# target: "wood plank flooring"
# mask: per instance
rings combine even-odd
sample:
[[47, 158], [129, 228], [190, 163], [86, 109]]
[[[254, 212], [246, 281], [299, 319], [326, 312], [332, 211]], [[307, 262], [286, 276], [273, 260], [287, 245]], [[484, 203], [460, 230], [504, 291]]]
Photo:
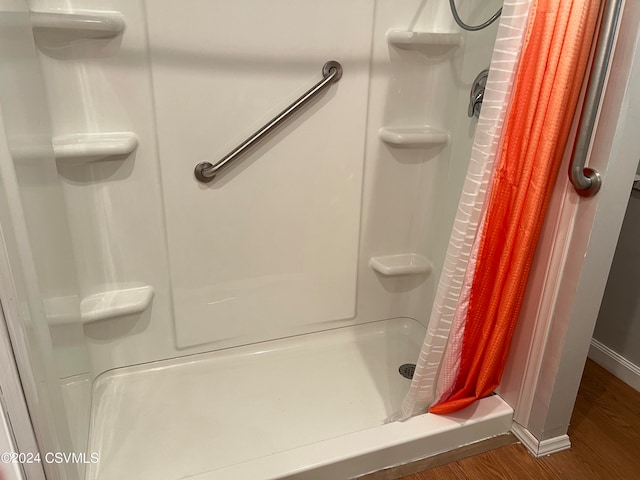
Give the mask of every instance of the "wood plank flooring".
[[569, 430], [572, 449], [539, 459], [534, 459], [521, 444], [510, 445], [482, 454], [405, 477], [400, 480], [495, 480], [499, 479], [528, 480], [640, 480], [640, 394], [593, 362], [588, 359]]

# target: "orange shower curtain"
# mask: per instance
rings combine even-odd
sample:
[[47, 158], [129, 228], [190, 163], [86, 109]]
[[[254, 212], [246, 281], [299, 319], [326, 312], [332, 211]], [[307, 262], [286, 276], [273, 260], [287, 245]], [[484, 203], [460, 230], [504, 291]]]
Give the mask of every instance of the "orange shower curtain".
[[569, 134], [587, 65], [600, 6], [599, 0], [533, 0], [525, 42], [507, 118], [480, 242], [465, 325], [459, 369], [452, 392], [429, 408], [431, 413], [445, 414], [456, 411], [491, 393], [499, 384], [506, 360], [510, 342], [522, 302], [530, 268], [545, 214]]

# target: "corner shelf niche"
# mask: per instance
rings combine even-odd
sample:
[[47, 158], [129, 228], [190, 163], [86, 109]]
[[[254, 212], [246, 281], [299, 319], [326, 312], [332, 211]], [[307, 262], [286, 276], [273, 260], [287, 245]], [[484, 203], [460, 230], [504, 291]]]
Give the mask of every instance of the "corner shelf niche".
[[140, 313], [144, 311], [150, 305], [154, 295], [154, 289], [150, 286], [139, 287], [103, 292], [86, 297], [80, 302], [80, 308], [82, 323], [86, 324], [111, 318]]
[[388, 43], [396, 48], [413, 50], [428, 47], [455, 48], [462, 45], [463, 36], [459, 33], [433, 32], [418, 32], [392, 29], [386, 33]]
[[114, 11], [82, 11], [71, 13], [65, 13], [56, 11], [44, 12], [34, 12], [30, 15], [33, 28], [36, 33], [56, 33], [73, 39], [82, 38], [92, 39], [93, 38], [113, 38], [124, 32], [125, 24], [122, 13]]
[[385, 276], [417, 275], [422, 274], [427, 274], [431, 272], [433, 267], [430, 261], [426, 258], [418, 254], [412, 253], [410, 254], [400, 254], [374, 257], [370, 259], [369, 265], [375, 271]]
[[379, 137], [386, 143], [401, 148], [423, 148], [431, 146], [443, 146], [449, 143], [450, 133], [434, 129], [428, 126], [413, 126], [411, 127], [384, 127], [379, 130]]
[[128, 155], [134, 151], [138, 145], [138, 136], [131, 132], [112, 132], [110, 133], [99, 133], [75, 134], [53, 138], [53, 149], [56, 160], [61, 163], [67, 163], [74, 164], [108, 160]]

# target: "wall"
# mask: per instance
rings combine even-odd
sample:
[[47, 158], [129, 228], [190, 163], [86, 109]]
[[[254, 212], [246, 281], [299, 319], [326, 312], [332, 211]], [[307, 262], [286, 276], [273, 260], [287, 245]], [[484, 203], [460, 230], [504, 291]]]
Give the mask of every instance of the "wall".
[[[29, 11], [23, 1], [4, 1], [0, 7], [0, 244], [5, 253], [0, 261], [0, 296], [22, 384], [39, 439], [55, 451], [72, 450], [71, 440], [59, 382], [71, 365], [75, 372], [87, 372], [88, 358], [81, 328], [77, 321], [79, 317], [78, 305], [71, 302], [71, 309], [55, 299], [77, 299], [78, 286], [76, 281], [74, 259], [70, 246], [67, 214], [51, 145], [51, 127], [47, 113], [43, 79], [34, 43]], [[50, 328], [51, 320], [63, 316], [77, 322], [70, 325], [63, 338], [56, 336]], [[65, 469], [73, 479], [75, 466], [52, 467], [44, 466], [52, 479], [60, 478]]]
[[[463, 48], [431, 46], [406, 51], [388, 44], [387, 30], [457, 31], [446, 1], [357, 1], [345, 10], [343, 3], [281, 0], [264, 5], [230, 2], [221, 16], [218, 4], [193, 0], [187, 9], [183, 3], [110, 0], [29, 0], [30, 9], [40, 12], [100, 10], [121, 12], [126, 25], [124, 33], [111, 38], [73, 39], [39, 30], [35, 37], [45, 78], [54, 139], [105, 132], [133, 132], [138, 140], [137, 150], [105, 161], [79, 163], [58, 161], [58, 171], [67, 211], [80, 300], [136, 288], [154, 288], [152, 303], [143, 311], [84, 324], [83, 331], [90, 358], [90, 374], [84, 378], [71, 369], [66, 372], [75, 387], [109, 369], [329, 328], [403, 316], [426, 323], [470, 149], [475, 121], [466, 117], [468, 90], [476, 74], [488, 65], [495, 29], [480, 32]], [[323, 63], [333, 57], [342, 62], [346, 71], [340, 82], [221, 177], [207, 186], [194, 181], [193, 168], [200, 160], [215, 161], [317, 80]], [[381, 127], [416, 127], [448, 132], [453, 142], [421, 148], [399, 148], [380, 141]], [[418, 253], [434, 265], [431, 274], [388, 277], [373, 271], [368, 263], [373, 256]], [[464, 5], [460, 12], [472, 22], [493, 13], [499, 1]], [[53, 334], [68, 327], [53, 325]]]
[[[13, 441], [12, 434], [9, 428], [3, 407], [0, 403], [0, 453], [13, 452], [17, 452]], [[3, 480], [21, 480], [24, 478], [21, 470], [18, 464], [6, 464], [0, 463], [0, 471], [3, 476]]]
[[[405, 51], [387, 42], [387, 30], [457, 31], [445, 1], [357, 1], [346, 12], [342, 3], [284, 0], [251, 6], [229, 1], [222, 16], [217, 3], [193, 1], [189, 10], [174, 2], [107, 0], [29, 0], [29, 8], [34, 12], [121, 11], [127, 28], [116, 37], [83, 38], [68, 30], [31, 29], [26, 1], [15, 0], [0, 13], [3, 38], [2, 109], [9, 146], [2, 153], [0, 217], [13, 271], [17, 292], [1, 291], [11, 329], [23, 335], [27, 348], [14, 342], [19, 355], [38, 357], [22, 374], [40, 442], [50, 450], [83, 451], [86, 440], [91, 381], [105, 370], [278, 337], [401, 316], [426, 324], [472, 142], [475, 121], [466, 117], [469, 87], [477, 73], [488, 65], [496, 27], [477, 33], [463, 48], [434, 45]], [[345, 78], [218, 182], [206, 187], [194, 181], [191, 169], [200, 160], [215, 160], [319, 78], [321, 63], [335, 57], [345, 65]], [[104, 132], [133, 132], [138, 144], [134, 151], [107, 159], [61, 157], [59, 145]], [[95, 322], [86, 313], [87, 300], [98, 298], [107, 305], [122, 291], [153, 287], [152, 303], [141, 312], [119, 313]], [[373, 256], [417, 253], [433, 264], [431, 273], [408, 276], [385, 276], [373, 271], [368, 263]], [[380, 141], [379, 132], [382, 127], [434, 129], [449, 134], [449, 142], [417, 148], [400, 148]], [[472, 23], [491, 14], [500, 2], [466, 3], [460, 13]]]
[[638, 277], [640, 273], [640, 245], [638, 241], [640, 234], [640, 192], [632, 190], [630, 197], [603, 299], [597, 321], [590, 353], [590, 357], [640, 391], [640, 291], [638, 287]]
[[[192, 1], [189, 9], [173, 1], [155, 1], [146, 5], [160, 163], [162, 177], [177, 348], [209, 343], [212, 349], [324, 329], [326, 325], [355, 317], [359, 233], [369, 77], [369, 60], [374, 4], [366, 0], [351, 1], [345, 10], [339, 0], [322, 2], [232, 0], [221, 2]], [[308, 107], [206, 186], [193, 179], [193, 168], [201, 159], [215, 162], [317, 81], [324, 62], [336, 58], [345, 69], [341, 79]], [[202, 17], [223, 19], [203, 28]], [[186, 32], [174, 19], [193, 27]], [[299, 21], [313, 15], [314, 21]], [[238, 36], [238, 31], [251, 33]]]

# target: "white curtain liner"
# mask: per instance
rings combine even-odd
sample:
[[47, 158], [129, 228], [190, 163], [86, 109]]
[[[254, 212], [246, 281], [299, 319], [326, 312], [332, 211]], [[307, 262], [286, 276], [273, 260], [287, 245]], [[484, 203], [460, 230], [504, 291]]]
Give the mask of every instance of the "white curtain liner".
[[399, 412], [389, 420], [403, 420], [426, 411], [436, 398], [446, 396], [453, 388], [459, 367], [464, 331], [464, 322], [469, 303], [471, 282], [473, 278], [487, 199], [511, 94], [524, 39], [532, 0], [505, 0], [496, 39], [480, 117], [477, 125], [470, 161], [444, 263], [437, 289], [427, 331], [410, 388]]

